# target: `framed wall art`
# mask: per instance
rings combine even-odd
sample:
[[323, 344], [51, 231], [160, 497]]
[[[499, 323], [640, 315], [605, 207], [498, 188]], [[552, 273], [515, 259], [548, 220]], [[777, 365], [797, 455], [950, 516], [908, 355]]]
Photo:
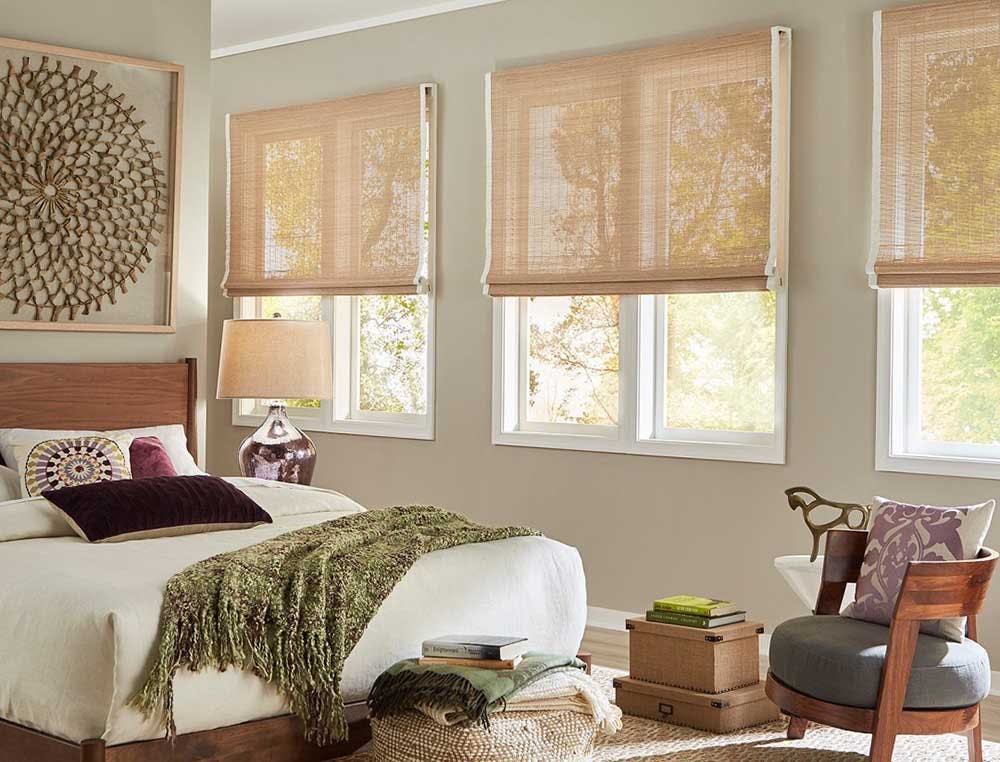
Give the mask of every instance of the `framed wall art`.
[[174, 333], [177, 288], [178, 192], [184, 69], [179, 65], [0, 38], [0, 329], [145, 332]]

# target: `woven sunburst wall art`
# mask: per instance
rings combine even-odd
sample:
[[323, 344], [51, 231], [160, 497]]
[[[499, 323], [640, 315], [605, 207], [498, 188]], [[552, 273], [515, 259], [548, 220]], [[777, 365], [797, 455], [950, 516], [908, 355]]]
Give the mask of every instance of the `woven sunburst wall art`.
[[178, 155], [182, 68], [176, 65], [0, 39], [0, 328], [88, 330], [173, 331], [176, 263], [174, 250], [175, 202], [175, 163]]

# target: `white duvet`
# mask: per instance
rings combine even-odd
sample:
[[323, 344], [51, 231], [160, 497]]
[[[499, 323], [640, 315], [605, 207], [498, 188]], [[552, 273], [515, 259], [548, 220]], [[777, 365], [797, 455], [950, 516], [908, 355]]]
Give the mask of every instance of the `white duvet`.
[[[256, 543], [285, 532], [362, 510], [358, 504], [337, 492], [244, 479], [229, 479], [272, 515], [275, 523], [251, 529], [106, 544], [89, 544], [75, 536], [57, 513], [41, 498], [0, 503], [0, 718], [74, 741], [98, 737], [113, 745], [163, 736], [159, 721], [146, 719], [126, 705], [143, 681], [154, 654], [163, 589], [169, 577], [201, 559]], [[575, 652], [582, 637], [586, 614], [585, 582], [578, 551], [548, 538], [526, 537], [453, 548], [429, 554], [418, 561], [383, 604], [345, 664], [342, 691], [346, 702], [363, 700], [376, 676], [395, 661], [417, 655], [422, 640], [451, 633], [501, 633], [527, 636], [538, 651]], [[285, 704], [270, 685], [240, 670], [179, 673], [175, 681], [175, 713], [179, 733], [199, 731], [286, 713]]]

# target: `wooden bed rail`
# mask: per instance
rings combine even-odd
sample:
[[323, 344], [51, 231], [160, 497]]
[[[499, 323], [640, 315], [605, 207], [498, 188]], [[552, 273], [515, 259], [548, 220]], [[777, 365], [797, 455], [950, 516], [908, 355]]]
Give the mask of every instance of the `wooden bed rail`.
[[301, 720], [292, 714], [177, 736], [173, 742], [161, 739], [108, 746], [101, 739], [89, 739], [77, 744], [0, 719], [0, 758], [5, 762], [220, 762], [232, 760], [244, 762], [324, 762], [351, 755], [371, 740], [371, 731], [367, 717], [349, 724], [349, 740], [331, 746], [319, 747], [305, 740]]

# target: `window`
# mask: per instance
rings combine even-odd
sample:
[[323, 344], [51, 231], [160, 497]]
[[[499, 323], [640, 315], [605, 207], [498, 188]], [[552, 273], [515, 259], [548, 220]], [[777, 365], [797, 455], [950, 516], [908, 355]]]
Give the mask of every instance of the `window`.
[[1000, 478], [1000, 288], [926, 288], [885, 290], [880, 293], [878, 468], [884, 470]]
[[[235, 298], [235, 317], [323, 320], [330, 322], [333, 368], [333, 400], [284, 400], [292, 419], [308, 430], [426, 439], [434, 437], [434, 299], [430, 292], [434, 269], [435, 234], [434, 209], [436, 174], [436, 85], [425, 84], [318, 103], [233, 115], [229, 119], [229, 241], [224, 293]], [[256, 426], [267, 408], [261, 399], [234, 402], [233, 423]]]
[[[432, 372], [433, 344], [433, 300], [430, 295], [244, 297], [236, 300], [236, 317], [249, 318], [279, 316], [292, 319], [327, 320], [332, 323], [334, 399], [329, 401], [309, 400], [287, 400], [288, 414], [303, 428], [310, 430], [428, 439], [434, 436]], [[234, 425], [256, 425], [266, 412], [268, 400], [235, 400], [234, 405]]]
[[1000, 222], [996, 204], [1000, 178], [1000, 6], [981, 0], [966, 0], [954, 3], [887, 10], [876, 14], [873, 240], [869, 266], [870, 283], [879, 288], [878, 371], [876, 465], [879, 470], [1000, 478]]
[[495, 300], [494, 389], [494, 443], [502, 444], [775, 463], [784, 462], [785, 359], [787, 312], [786, 291], [627, 296], [511, 297]]
[[494, 300], [494, 381], [493, 442], [501, 444], [774, 463], [784, 463], [785, 411], [788, 84], [789, 30], [777, 27], [734, 36], [501, 71], [487, 77], [489, 230], [483, 284]]

